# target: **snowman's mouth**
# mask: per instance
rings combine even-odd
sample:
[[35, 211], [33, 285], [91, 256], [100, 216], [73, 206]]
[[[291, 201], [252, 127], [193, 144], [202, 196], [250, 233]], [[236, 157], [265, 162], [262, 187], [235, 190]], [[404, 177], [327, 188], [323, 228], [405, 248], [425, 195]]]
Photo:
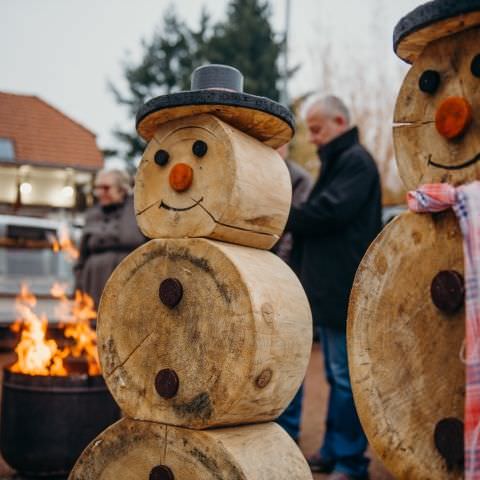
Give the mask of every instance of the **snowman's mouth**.
[[139, 211], [135, 212], [135, 216], [140, 216], [158, 204], [158, 208], [161, 208], [172, 211], [178, 211], [178, 212], [190, 210], [194, 208], [198, 205], [200, 205], [204, 198], [203, 199], [203, 195], [198, 201], [193, 198], [190, 199], [194, 201], [194, 203], [187, 207], [174, 207], [165, 203], [162, 199], [160, 202], [157, 200], [151, 204]]
[[429, 156], [428, 161], [428, 165], [431, 165], [437, 168], [440, 168], [448, 170], [457, 170], [465, 168], [470, 166], [474, 164], [478, 161], [480, 160], [480, 154], [479, 152], [476, 156], [469, 160], [461, 164], [457, 165], [445, 165], [434, 162], [431, 159], [431, 155]]
[[162, 200], [159, 206], [159, 208], [163, 208], [167, 210], [174, 211], [178, 211], [178, 212], [191, 210], [201, 203], [203, 201], [203, 197], [202, 197], [197, 201], [196, 201], [191, 205], [187, 207], [182, 207], [182, 208], [170, 206]]

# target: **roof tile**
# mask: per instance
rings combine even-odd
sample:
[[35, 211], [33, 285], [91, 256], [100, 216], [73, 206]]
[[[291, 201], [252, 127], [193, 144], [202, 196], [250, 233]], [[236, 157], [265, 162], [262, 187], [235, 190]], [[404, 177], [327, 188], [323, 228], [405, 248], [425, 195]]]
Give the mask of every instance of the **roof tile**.
[[7, 138], [13, 141], [17, 164], [26, 163], [83, 169], [98, 169], [103, 167], [103, 156], [96, 144], [95, 135], [90, 131], [38, 97], [0, 92], [0, 138]]

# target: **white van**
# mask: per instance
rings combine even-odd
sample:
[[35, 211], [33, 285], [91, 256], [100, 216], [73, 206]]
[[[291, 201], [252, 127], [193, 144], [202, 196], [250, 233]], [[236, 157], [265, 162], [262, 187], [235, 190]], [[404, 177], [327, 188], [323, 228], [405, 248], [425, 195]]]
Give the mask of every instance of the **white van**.
[[54, 252], [53, 247], [55, 241], [59, 241], [63, 231], [67, 230], [73, 238], [79, 237], [79, 229], [75, 230], [64, 223], [52, 219], [4, 215], [0, 215], [0, 348], [11, 348], [13, 334], [9, 328], [16, 318], [15, 305], [15, 297], [19, 294], [22, 283], [28, 284], [29, 289], [37, 298], [36, 314], [45, 313], [51, 324], [58, 324], [59, 320], [56, 316], [55, 309], [58, 301], [51, 296], [50, 291], [55, 281], [64, 285], [68, 296], [73, 295], [74, 284], [73, 267], [74, 261], [70, 259], [62, 252]]

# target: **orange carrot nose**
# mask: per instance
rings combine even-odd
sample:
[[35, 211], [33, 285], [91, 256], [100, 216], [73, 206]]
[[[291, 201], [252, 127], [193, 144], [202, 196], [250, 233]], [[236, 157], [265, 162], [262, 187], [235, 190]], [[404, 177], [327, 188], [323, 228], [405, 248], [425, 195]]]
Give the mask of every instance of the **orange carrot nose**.
[[177, 163], [171, 170], [169, 176], [169, 182], [172, 188], [178, 192], [182, 192], [186, 190], [191, 186], [193, 179], [193, 170], [188, 164], [182, 163]]
[[472, 109], [468, 101], [462, 97], [449, 97], [443, 101], [437, 110], [436, 115], [435, 122], [437, 130], [440, 134], [449, 140], [455, 139], [465, 132], [472, 120]]

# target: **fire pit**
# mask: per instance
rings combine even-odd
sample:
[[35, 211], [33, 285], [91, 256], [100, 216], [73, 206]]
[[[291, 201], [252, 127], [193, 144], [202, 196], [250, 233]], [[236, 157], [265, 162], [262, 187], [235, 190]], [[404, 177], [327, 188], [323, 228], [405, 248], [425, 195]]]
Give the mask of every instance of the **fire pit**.
[[2, 394], [2, 415], [0, 425], [0, 450], [5, 461], [22, 475], [29, 476], [41, 476], [49, 478], [67, 475], [86, 445], [108, 426], [118, 419], [120, 415], [118, 407], [114, 402], [101, 376], [76, 375], [70, 376], [37, 376], [11, 372], [7, 366], [4, 370]]
[[102, 431], [120, 417], [120, 412], [109, 392], [100, 373], [95, 331], [91, 327], [91, 323], [96, 317], [92, 299], [81, 292], [76, 292], [75, 299], [69, 300], [62, 290], [52, 293], [59, 301], [65, 323], [64, 336], [71, 341], [61, 348], [47, 333], [48, 319], [34, 312], [35, 299], [25, 286], [17, 299], [16, 309], [19, 314], [18, 327], [21, 339], [15, 349], [17, 361], [4, 369], [0, 429], [0, 450], [5, 461], [22, 476], [54, 478], [67, 475], [84, 448]]

